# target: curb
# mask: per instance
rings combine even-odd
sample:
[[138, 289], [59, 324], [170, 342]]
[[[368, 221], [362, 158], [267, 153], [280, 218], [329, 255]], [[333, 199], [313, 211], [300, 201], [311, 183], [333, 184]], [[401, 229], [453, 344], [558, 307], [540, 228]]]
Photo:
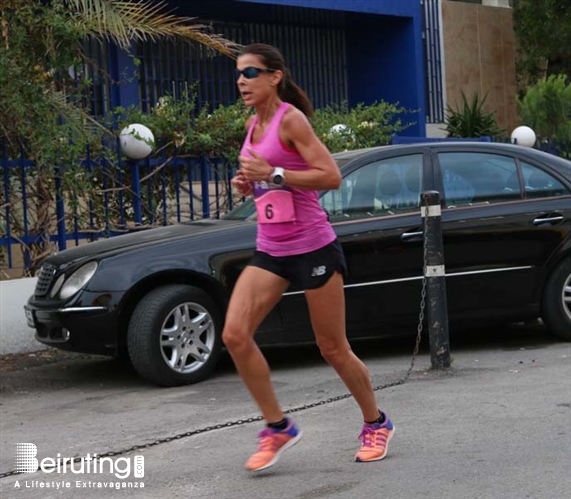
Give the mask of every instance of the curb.
[[13, 354], [40, 351], [48, 348], [34, 339], [35, 332], [32, 328], [28, 327], [23, 308], [29, 297], [33, 294], [37, 280], [37, 278], [22, 278], [6, 281], [0, 281], [0, 355]]

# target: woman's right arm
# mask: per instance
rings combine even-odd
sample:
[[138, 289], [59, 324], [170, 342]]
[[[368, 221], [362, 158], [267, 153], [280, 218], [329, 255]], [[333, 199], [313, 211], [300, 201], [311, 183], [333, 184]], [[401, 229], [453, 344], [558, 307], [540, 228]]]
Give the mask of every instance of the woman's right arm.
[[[253, 192], [253, 183], [246, 179], [242, 171], [239, 169], [236, 174], [235, 178], [232, 178], [231, 183], [236, 189], [240, 195], [245, 196], [250, 196]], [[248, 117], [245, 123], [245, 127], [247, 134], [253, 121], [255, 116], [253, 115]]]

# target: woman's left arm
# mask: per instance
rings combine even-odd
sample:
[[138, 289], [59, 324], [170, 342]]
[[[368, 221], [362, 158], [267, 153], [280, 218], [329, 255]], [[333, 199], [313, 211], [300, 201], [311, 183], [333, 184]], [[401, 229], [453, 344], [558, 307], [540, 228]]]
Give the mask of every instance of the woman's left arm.
[[286, 170], [286, 184], [303, 189], [338, 189], [341, 183], [341, 175], [339, 169], [330, 152], [318, 138], [307, 118], [301, 111], [293, 108], [284, 116], [281, 127], [286, 144], [291, 145], [298, 151], [311, 169], [304, 171]]

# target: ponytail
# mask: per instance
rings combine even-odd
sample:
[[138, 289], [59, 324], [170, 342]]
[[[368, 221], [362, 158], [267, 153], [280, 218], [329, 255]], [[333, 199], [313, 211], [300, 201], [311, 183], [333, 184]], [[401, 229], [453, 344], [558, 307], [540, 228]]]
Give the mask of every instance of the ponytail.
[[283, 77], [278, 90], [278, 94], [281, 100], [291, 104], [297, 108], [309, 118], [313, 117], [314, 113], [313, 107], [306, 93], [295, 83], [289, 70], [285, 65], [284, 58], [278, 49], [270, 45], [258, 43], [254, 43], [246, 46], [241, 50], [240, 55], [250, 54], [259, 56], [264, 64], [268, 68], [282, 71]]
[[279, 91], [278, 92], [280, 99], [293, 105], [305, 114], [308, 118], [312, 118], [314, 114], [314, 109], [305, 91], [300, 88], [294, 81], [288, 68], [283, 69], [284, 76], [280, 84]]

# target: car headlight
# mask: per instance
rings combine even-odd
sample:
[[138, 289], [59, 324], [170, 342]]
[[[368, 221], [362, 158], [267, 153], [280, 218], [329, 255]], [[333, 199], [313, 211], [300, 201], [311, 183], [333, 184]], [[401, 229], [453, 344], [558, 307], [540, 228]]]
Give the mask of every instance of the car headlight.
[[49, 293], [50, 298], [54, 298], [58, 293], [62, 286], [65, 280], [65, 275], [63, 274], [58, 277], [58, 278], [52, 287], [50, 294]]
[[59, 294], [61, 299], [67, 299], [75, 294], [83, 287], [84, 287], [94, 274], [98, 266], [96, 262], [89, 262], [78, 269], [66, 279]]

